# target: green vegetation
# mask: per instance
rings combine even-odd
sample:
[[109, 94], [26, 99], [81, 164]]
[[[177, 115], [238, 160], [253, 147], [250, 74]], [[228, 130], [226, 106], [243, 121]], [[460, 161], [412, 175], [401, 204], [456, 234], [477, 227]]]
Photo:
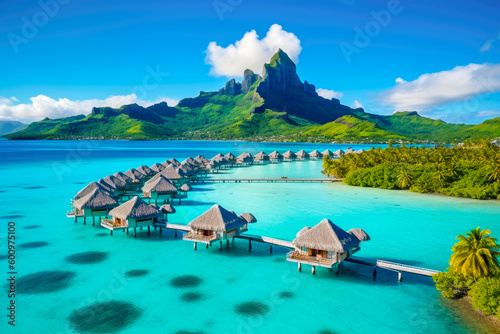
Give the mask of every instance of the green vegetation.
[[439, 193], [454, 196], [481, 199], [500, 199], [500, 147], [491, 145], [487, 140], [477, 146], [471, 147], [437, 147], [433, 148], [417, 147], [389, 147], [385, 149], [372, 149], [359, 154], [348, 154], [335, 161], [325, 156], [322, 173], [344, 179], [343, 182], [349, 185], [390, 189], [403, 189], [423, 193]]
[[482, 230], [479, 227], [457, 237], [458, 241], [452, 248], [453, 253], [450, 259], [450, 266], [447, 272], [441, 272], [433, 276], [437, 289], [442, 292], [443, 296], [449, 298], [460, 298], [467, 295], [470, 296], [473, 307], [489, 315], [493, 315], [500, 319], [500, 269], [498, 257], [500, 253], [498, 250], [500, 246], [496, 243], [497, 239], [491, 236], [491, 231], [487, 229]]

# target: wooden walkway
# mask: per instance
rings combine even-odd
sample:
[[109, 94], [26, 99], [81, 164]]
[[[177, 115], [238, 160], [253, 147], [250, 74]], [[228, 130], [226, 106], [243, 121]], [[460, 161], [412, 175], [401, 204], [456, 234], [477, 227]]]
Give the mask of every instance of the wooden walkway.
[[237, 238], [244, 239], [246, 240], [260, 242], [292, 249], [294, 249], [292, 242], [285, 240], [267, 237], [263, 236], [244, 234], [245, 235], [239, 235], [234, 237]]
[[192, 182], [201, 183], [232, 183], [230, 182], [237, 183], [245, 182], [248, 183], [255, 183], [259, 182], [264, 183], [326, 183], [341, 182], [341, 179], [317, 178], [261, 178], [245, 179], [225, 178], [227, 179], [221, 178], [203, 178], [201, 179], [193, 179]]
[[431, 276], [438, 273], [440, 272], [435, 270], [420, 267], [412, 266], [404, 264], [392, 262], [382, 260], [378, 260], [372, 261], [372, 260], [350, 257], [344, 260], [346, 261], [364, 265], [400, 272], [410, 273], [423, 276]]

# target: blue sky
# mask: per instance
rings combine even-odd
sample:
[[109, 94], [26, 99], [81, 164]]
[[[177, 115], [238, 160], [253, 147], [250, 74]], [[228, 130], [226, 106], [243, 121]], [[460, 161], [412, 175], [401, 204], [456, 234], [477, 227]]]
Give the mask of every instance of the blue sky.
[[[262, 1], [258, 0], [115, 1], [77, 0], [4, 0], [0, 5], [0, 119], [36, 120], [46, 116], [55, 117], [90, 111], [90, 105], [117, 104], [136, 100], [144, 104], [164, 99], [172, 103], [182, 98], [196, 96], [199, 92], [219, 89], [240, 68], [245, 68], [244, 60], [234, 58], [227, 46], [241, 40], [245, 34], [254, 30], [258, 36], [243, 44], [236, 54], [244, 54], [254, 63], [270, 53], [269, 47], [283, 43], [284, 49], [293, 48], [300, 78], [326, 90], [334, 90], [328, 96], [341, 96], [341, 103], [348, 105], [362, 105], [367, 112], [386, 114], [403, 109], [417, 110], [423, 115], [453, 122], [477, 123], [485, 119], [500, 116], [500, 6], [497, 1], [439, 1], [420, 0], [416, 1], [321, 0], [315, 1], [291, 0]], [[273, 25], [278, 25], [278, 37], [261, 42]], [[220, 49], [217, 55], [207, 48], [214, 41]], [[286, 40], [291, 34], [296, 40]]]

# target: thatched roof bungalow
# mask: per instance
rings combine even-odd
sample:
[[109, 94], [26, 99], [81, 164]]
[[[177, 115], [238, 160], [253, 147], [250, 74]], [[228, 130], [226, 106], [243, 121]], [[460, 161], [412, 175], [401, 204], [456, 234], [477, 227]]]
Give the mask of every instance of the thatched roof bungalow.
[[252, 223], [256, 223], [257, 221], [256, 217], [252, 214], [247, 212], [240, 215], [238, 216], [241, 218], [245, 220], [248, 224]]
[[252, 155], [250, 153], [246, 152], [245, 152], [241, 154], [237, 157], [237, 163], [244, 165], [248, 165], [253, 163], [254, 159]]
[[312, 159], [321, 159], [323, 158], [323, 154], [321, 153], [317, 150], [313, 150], [313, 151], [309, 153], [309, 157]]
[[74, 197], [75, 198], [72, 199], [77, 200], [91, 193], [96, 189], [98, 189], [104, 192], [109, 194], [110, 189], [101, 185], [96, 182], [91, 182], [77, 193]]
[[156, 204], [158, 200], [169, 200], [175, 197], [177, 193], [177, 189], [175, 185], [171, 181], [165, 177], [160, 173], [158, 178], [151, 182], [145, 184], [142, 189], [144, 198], [148, 198], [155, 201]]
[[151, 169], [149, 166], [145, 165], [141, 165], [141, 166], [137, 168], [137, 171], [141, 172], [143, 174], [147, 176], [145, 177], [150, 177], [154, 176], [157, 172]]
[[144, 180], [146, 179], [146, 175], [141, 172], [137, 170], [132, 168], [132, 169], [127, 170], [124, 174], [131, 178], [135, 184], [140, 183]]
[[217, 240], [227, 240], [246, 231], [248, 223], [245, 219], [238, 217], [235, 213], [228, 210], [217, 204], [216, 204], [204, 213], [190, 222], [188, 225], [190, 228], [190, 232], [183, 237], [184, 240], [194, 241], [196, 250], [196, 243], [199, 242], [204, 243], [208, 245]]
[[276, 150], [269, 154], [269, 158], [271, 160], [269, 161], [278, 162], [283, 160], [283, 155]]
[[181, 163], [177, 160], [174, 158], [172, 158], [168, 160], [170, 163], [172, 165], [176, 167], [179, 167]]
[[237, 158], [230, 152], [228, 152], [225, 156], [224, 154], [224, 159], [229, 163], [232, 165], [236, 163]]
[[159, 209], [159, 210], [163, 215], [163, 219], [166, 223], [168, 220], [168, 214], [173, 214], [177, 211], [176, 210], [171, 204], [163, 204]]
[[269, 156], [265, 152], [261, 151], [255, 155], [254, 158], [254, 162], [263, 163], [264, 163], [270, 160]]
[[93, 217], [98, 217], [107, 216], [109, 211], [119, 204], [105, 192], [99, 189], [100, 188], [95, 188], [93, 191], [85, 196], [80, 198], [73, 202], [74, 212], [74, 216]]
[[313, 266], [313, 275], [315, 272], [315, 266], [319, 266], [331, 268], [334, 265], [339, 263], [359, 249], [359, 241], [356, 236], [345, 231], [327, 219], [323, 219], [319, 224], [311, 228], [304, 228], [298, 233], [296, 238], [292, 242], [296, 250], [287, 254], [287, 260], [299, 263], [299, 270], [301, 270], [301, 264], [309, 264]]
[[154, 164], [149, 168], [155, 172], [155, 174], [160, 172], [164, 170], [166, 167], [163, 165], [159, 163], [156, 163]]
[[322, 156], [325, 157], [333, 158], [333, 152], [329, 150], [325, 150], [322, 152], [320, 153], [324, 155]]
[[113, 175], [108, 175], [102, 180], [108, 184], [113, 184], [117, 189], [122, 190], [126, 189], [128, 184], [122, 179], [117, 177]]
[[116, 172], [116, 173], [112, 175], [120, 179], [121, 179], [127, 183], [128, 184], [133, 184], [133, 179], [125, 174], [121, 172]]
[[204, 157], [205, 156], [199, 155], [197, 156], [193, 159], [203, 165], [207, 164], [210, 161]]
[[157, 174], [152, 178], [145, 183], [148, 184], [154, 181], [161, 176], [163, 176], [169, 180], [176, 185], [179, 185], [184, 183], [189, 178], [182, 169], [176, 168], [172, 165], [168, 165], [170, 166], [166, 168], [161, 172]]
[[284, 160], [288, 161], [292, 161], [296, 159], [297, 157], [295, 153], [290, 150], [286, 151], [283, 155]]
[[301, 150], [296, 153], [296, 156], [299, 161], [300, 160], [305, 160], [309, 159], [309, 154], [303, 150]]
[[339, 149], [335, 151], [334, 150], [333, 154], [335, 158], [339, 158], [346, 154], [343, 150]]
[[113, 231], [113, 229], [134, 228], [139, 227], [150, 226], [157, 222], [158, 219], [161, 215], [160, 211], [156, 208], [148, 204], [143, 200], [137, 196], [136, 196], [128, 201], [110, 211], [109, 214], [113, 218], [110, 220], [102, 220], [101, 225]]

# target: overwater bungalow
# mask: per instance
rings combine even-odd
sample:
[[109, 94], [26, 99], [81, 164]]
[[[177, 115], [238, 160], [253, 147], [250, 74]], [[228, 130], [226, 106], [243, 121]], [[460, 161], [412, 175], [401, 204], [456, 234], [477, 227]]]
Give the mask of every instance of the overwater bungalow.
[[108, 182], [104, 181], [104, 179], [100, 179], [96, 182], [104, 188], [106, 192], [108, 192], [110, 196], [118, 196], [120, 192], [117, 185], [108, 180]]
[[237, 157], [237, 163], [243, 165], [249, 165], [253, 164], [254, 159], [252, 155], [250, 153], [246, 152], [244, 152]]
[[191, 157], [186, 158], [181, 164], [184, 165], [186, 164], [194, 168], [197, 168], [200, 164], [201, 163], [197, 161]]
[[269, 160], [272, 162], [279, 162], [283, 161], [283, 155], [277, 151], [276, 150], [269, 154]]
[[359, 250], [359, 240], [354, 234], [350, 234], [334, 224], [329, 219], [325, 219], [312, 228], [306, 227], [299, 231], [293, 242], [295, 249], [287, 254], [287, 261], [298, 262], [298, 270], [301, 271], [301, 264], [307, 264], [312, 265], [312, 273], [315, 274], [315, 266], [330, 268], [338, 264], [358, 250]]
[[112, 175], [120, 179], [121, 179], [127, 183], [128, 185], [133, 184], [133, 179], [125, 174], [121, 172], [116, 172], [116, 173]]
[[178, 167], [182, 164], [179, 161], [174, 158], [172, 158], [167, 161], [171, 162], [169, 163], [175, 167]]
[[349, 154], [354, 153], [354, 151], [350, 146], [345, 152], [345, 154]]
[[157, 172], [153, 170], [149, 167], [146, 165], [142, 165], [136, 169], [140, 172], [145, 175], [147, 176], [145, 177], [150, 177], [154, 176]]
[[171, 165], [172, 163], [168, 160], [165, 161], [161, 163], [165, 168]]
[[116, 185], [119, 190], [124, 190], [128, 187], [128, 183], [123, 179], [115, 176], [113, 175], [109, 175], [102, 179], [106, 182], [111, 182]]
[[296, 159], [297, 157], [295, 153], [290, 150], [286, 151], [283, 155], [283, 159], [286, 161], [292, 161]]
[[142, 189], [143, 193], [143, 197], [149, 199], [149, 201], [154, 200], [155, 204], [157, 204], [158, 200], [163, 200], [164, 202], [168, 202], [176, 196], [178, 191], [176, 186], [168, 179], [160, 173], [158, 177], [154, 181], [146, 183]]
[[175, 208], [170, 204], [163, 204], [159, 209], [159, 210], [163, 215], [163, 220], [166, 222], [168, 222], [168, 214], [172, 214], [176, 212]]
[[68, 216], [75, 216], [75, 222], [77, 221], [77, 217], [83, 217], [85, 225], [87, 216], [92, 218], [95, 225], [95, 217], [104, 217], [108, 216], [109, 211], [116, 207], [119, 204], [105, 192], [101, 191], [99, 188], [95, 188], [92, 192], [83, 197], [79, 198], [72, 203], [72, 210], [68, 214]]
[[187, 193], [192, 190], [191, 186], [188, 184], [183, 184], [178, 190], [178, 191], [175, 197], [179, 199], [179, 204], [181, 204], [181, 199], [184, 198], [188, 198]]
[[328, 150], [326, 150], [320, 153], [324, 156], [323, 157], [327, 156], [331, 158], [335, 157], [334, 156], [334, 153], [331, 151], [327, 149]]
[[143, 182], [146, 181], [147, 176], [144, 174], [135, 169], [132, 168], [132, 169], [127, 170], [124, 174], [131, 178], [132, 180], [132, 184], [138, 187], [142, 186]]
[[75, 201], [91, 193], [96, 189], [98, 189], [104, 192], [109, 194], [110, 190], [110, 189], [101, 185], [96, 182], [91, 182], [77, 193], [73, 198]]
[[257, 221], [256, 217], [252, 214], [247, 212], [248, 213], [244, 213], [240, 215], [239, 216], [239, 217], [245, 220], [248, 224], [254, 223], [258, 222]]
[[323, 158], [323, 154], [321, 153], [317, 150], [313, 150], [313, 151], [309, 153], [310, 160], [311, 159], [321, 159]]
[[224, 154], [224, 158], [232, 167], [236, 162], [237, 158], [230, 152], [228, 152], [225, 156]]
[[355, 150], [351, 153], [358, 154], [360, 154], [366, 151], [363, 149], [358, 149], [360, 150]]
[[184, 173], [186, 176], [191, 177], [195, 175], [196, 175], [197, 172], [191, 165], [187, 164], [182, 164], [176, 169], [181, 169]]
[[204, 165], [208, 163], [210, 161], [204, 157], [205, 156], [199, 155], [195, 157], [194, 160], [198, 162], [202, 165]]
[[166, 168], [165, 166], [159, 163], [157, 163], [153, 164], [150, 168], [152, 170], [156, 173], [158, 173], [162, 171]]
[[369, 236], [363, 229], [359, 228], [353, 228], [346, 232], [348, 233], [355, 236], [359, 241], [358, 246], [356, 251], [360, 249], [360, 242], [370, 241], [371, 239]]
[[260, 164], [265, 164], [265, 163], [270, 161], [270, 159], [268, 155], [265, 152], [261, 151], [255, 155], [254, 158], [254, 162]]
[[301, 150], [296, 153], [296, 156], [299, 161], [300, 160], [305, 160], [309, 159], [309, 154], [303, 150]]
[[190, 222], [188, 225], [190, 228], [190, 232], [184, 235], [183, 240], [194, 241], [194, 248], [196, 251], [198, 242], [206, 244], [207, 248], [209, 244], [211, 244], [216, 241], [220, 241], [220, 248], [222, 245], [222, 241], [230, 239], [247, 231], [248, 229], [248, 222], [244, 219], [239, 217], [233, 212], [227, 210], [220, 205], [216, 204], [204, 213]]
[[126, 229], [128, 235], [128, 230], [133, 227], [134, 230], [134, 238], [136, 235], [136, 228], [148, 227], [148, 234], [151, 226], [158, 221], [158, 219], [162, 214], [158, 209], [148, 204], [143, 200], [137, 196], [136, 196], [128, 201], [110, 211], [109, 214], [113, 219], [105, 219], [101, 221], [101, 226], [102, 226], [110, 230], [112, 235], [114, 229]]
[[338, 159], [344, 155], [345, 155], [345, 152], [343, 150], [340, 149], [336, 150], [334, 153], [333, 151], [334, 157], [334, 158]]
[[223, 155], [219, 153], [215, 156], [209, 161], [209, 165], [211, 166], [211, 169], [219, 169], [224, 167], [228, 165], [229, 163], [224, 157]]

